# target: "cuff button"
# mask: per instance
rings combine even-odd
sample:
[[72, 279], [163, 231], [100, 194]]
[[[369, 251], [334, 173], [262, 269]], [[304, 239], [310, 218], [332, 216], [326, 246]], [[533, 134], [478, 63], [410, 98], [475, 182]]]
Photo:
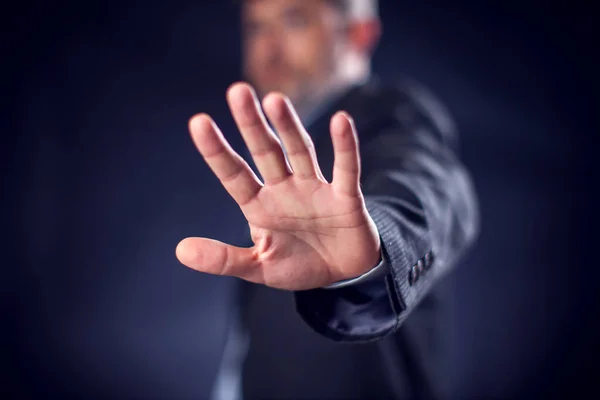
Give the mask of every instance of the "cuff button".
[[419, 277], [419, 272], [417, 266], [418, 265], [413, 265], [409, 274], [409, 284], [412, 285], [418, 281]]
[[430, 268], [432, 264], [434, 259], [433, 253], [432, 251], [428, 251], [425, 256], [425, 260], [424, 265], [425, 269], [429, 269]]

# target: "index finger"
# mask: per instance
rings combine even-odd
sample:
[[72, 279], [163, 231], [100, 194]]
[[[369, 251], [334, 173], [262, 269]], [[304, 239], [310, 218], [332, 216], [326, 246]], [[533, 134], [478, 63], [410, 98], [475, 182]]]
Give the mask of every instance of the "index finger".
[[212, 119], [207, 114], [199, 114], [190, 119], [189, 127], [192, 138], [196, 146], [211, 169], [221, 182], [227, 191], [240, 206], [245, 205], [255, 197], [263, 186], [245, 160], [234, 151], [224, 137], [222, 133]]

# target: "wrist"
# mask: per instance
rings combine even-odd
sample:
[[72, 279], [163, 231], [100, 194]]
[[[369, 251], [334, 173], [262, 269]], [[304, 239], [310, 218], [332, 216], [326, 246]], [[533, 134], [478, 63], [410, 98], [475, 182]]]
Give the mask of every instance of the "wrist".
[[365, 281], [370, 280], [376, 279], [383, 276], [387, 273], [387, 264], [384, 259], [382, 251], [380, 247], [379, 254], [379, 258], [375, 266], [360, 276], [339, 281], [333, 283], [322, 288], [325, 289], [335, 289], [343, 287], [357, 284]]

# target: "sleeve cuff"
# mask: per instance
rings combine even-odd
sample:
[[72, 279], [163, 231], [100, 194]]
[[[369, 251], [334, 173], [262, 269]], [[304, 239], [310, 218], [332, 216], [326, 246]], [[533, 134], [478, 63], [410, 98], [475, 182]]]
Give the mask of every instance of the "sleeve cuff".
[[304, 291], [295, 292], [296, 309], [304, 320], [316, 331], [333, 340], [349, 342], [367, 342], [379, 339], [392, 332], [397, 324], [397, 316], [400, 310], [396, 309], [393, 299], [395, 292], [390, 274], [391, 270], [386, 251], [382, 244], [382, 255], [381, 262], [374, 268], [359, 277], [335, 283], [326, 287]]
[[389, 266], [386, 262], [383, 256], [383, 248], [380, 253], [380, 262], [375, 267], [363, 274], [358, 277], [348, 279], [336, 282], [322, 288], [324, 289], [336, 289], [340, 288], [378, 280], [383, 278], [389, 271]]

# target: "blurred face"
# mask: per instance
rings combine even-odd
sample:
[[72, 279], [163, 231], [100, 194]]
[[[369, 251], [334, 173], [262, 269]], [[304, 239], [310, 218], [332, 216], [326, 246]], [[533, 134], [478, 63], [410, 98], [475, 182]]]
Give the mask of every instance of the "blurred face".
[[243, 5], [242, 20], [244, 71], [246, 77], [256, 88], [261, 96], [271, 91], [280, 91], [287, 95], [295, 105], [301, 108], [303, 103], [309, 102], [324, 90], [335, 74], [336, 68], [335, 61], [338, 57], [344, 44], [343, 21], [342, 15], [323, 0], [246, 0]]

